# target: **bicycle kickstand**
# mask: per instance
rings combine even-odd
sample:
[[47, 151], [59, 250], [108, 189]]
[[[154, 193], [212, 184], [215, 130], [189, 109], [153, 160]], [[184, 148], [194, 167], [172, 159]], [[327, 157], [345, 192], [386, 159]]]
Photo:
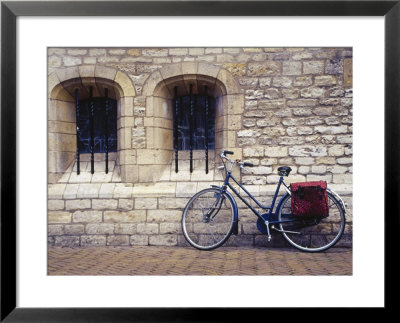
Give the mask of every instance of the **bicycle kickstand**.
[[266, 229], [267, 229], [268, 241], [269, 242], [271, 241], [271, 237], [269, 225], [269, 221], [265, 221]]

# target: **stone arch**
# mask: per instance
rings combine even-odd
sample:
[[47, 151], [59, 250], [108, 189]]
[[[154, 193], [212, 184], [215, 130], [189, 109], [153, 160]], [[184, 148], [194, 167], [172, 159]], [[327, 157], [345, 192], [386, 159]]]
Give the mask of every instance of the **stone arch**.
[[[240, 159], [242, 154], [236, 148], [236, 129], [229, 129], [230, 124], [241, 127], [241, 119], [244, 107], [244, 98], [232, 74], [219, 66], [200, 62], [184, 62], [168, 65], [153, 72], [148, 78], [144, 85], [142, 93], [146, 98], [146, 117], [149, 121], [145, 130], [146, 134], [146, 143], [141, 145], [141, 149], [137, 150], [139, 182], [150, 182], [179, 179], [187, 180], [187, 177], [175, 176], [172, 171], [170, 177], [164, 175], [169, 172], [169, 168], [172, 164], [173, 156], [172, 122], [173, 90], [176, 85], [180, 89], [178, 95], [184, 95], [188, 93], [189, 84], [193, 84], [194, 94], [201, 93], [203, 85], [207, 85], [210, 90], [209, 94], [213, 95], [217, 102], [216, 113], [215, 144], [216, 150], [234, 149]], [[213, 174], [209, 174], [207, 179], [214, 180]], [[199, 160], [203, 157], [202, 153], [197, 151]], [[185, 159], [185, 152], [181, 152], [183, 159]], [[193, 174], [187, 174], [194, 181]], [[202, 170], [204, 179], [204, 168], [200, 167]], [[216, 156], [214, 151], [211, 158]]]
[[118, 101], [118, 105], [117, 127], [118, 129], [118, 152], [116, 157], [121, 168], [121, 176], [124, 180], [125, 159], [121, 158], [121, 154], [125, 154], [125, 150], [131, 149], [131, 144], [129, 131], [127, 131], [125, 118], [133, 118], [133, 102], [136, 95], [135, 89], [129, 77], [124, 73], [118, 70], [108, 67], [97, 65], [83, 65], [80, 66], [57, 69], [48, 76], [48, 171], [49, 183], [56, 182], [71, 165], [75, 158], [76, 150], [76, 129], [75, 106], [74, 92], [77, 87], [79, 90], [79, 98], [84, 100], [88, 95], [88, 88], [93, 86], [93, 97], [103, 96], [105, 87], [109, 90], [109, 97]]

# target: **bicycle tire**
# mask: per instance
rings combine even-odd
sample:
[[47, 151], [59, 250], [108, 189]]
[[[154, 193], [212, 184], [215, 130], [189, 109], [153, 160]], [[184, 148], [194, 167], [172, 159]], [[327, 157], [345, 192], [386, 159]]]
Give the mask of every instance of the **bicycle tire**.
[[[290, 217], [295, 217], [296, 222], [281, 222], [279, 225], [282, 234], [290, 245], [302, 251], [309, 252], [319, 252], [324, 251], [332, 247], [340, 240], [345, 228], [345, 211], [340, 203], [333, 194], [328, 191], [329, 209], [329, 215], [327, 218], [319, 219], [304, 219], [291, 215], [291, 196], [288, 194], [284, 197], [277, 212], [278, 216], [278, 221], [287, 220], [294, 220]], [[283, 231], [293, 231], [298, 233], [289, 233]]]
[[[227, 194], [223, 193], [217, 206], [213, 206], [221, 193], [219, 189], [215, 188], [208, 188], [197, 193], [189, 200], [183, 211], [181, 224], [183, 234], [187, 242], [192, 246], [200, 250], [211, 250], [221, 246], [227, 241], [232, 233], [234, 224], [234, 207], [232, 202], [229, 198]], [[207, 213], [213, 209], [211, 216], [207, 221]]]

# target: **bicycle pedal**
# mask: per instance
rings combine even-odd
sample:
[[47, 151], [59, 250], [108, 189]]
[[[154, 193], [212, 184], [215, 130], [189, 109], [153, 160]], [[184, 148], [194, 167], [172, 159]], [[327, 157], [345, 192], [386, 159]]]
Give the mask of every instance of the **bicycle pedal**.
[[272, 238], [271, 236], [268, 236], [268, 242], [270, 242]]

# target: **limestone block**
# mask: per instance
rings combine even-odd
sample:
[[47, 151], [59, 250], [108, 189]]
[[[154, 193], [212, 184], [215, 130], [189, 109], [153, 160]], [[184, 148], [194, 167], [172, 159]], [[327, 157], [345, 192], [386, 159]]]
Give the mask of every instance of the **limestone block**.
[[54, 245], [56, 246], [65, 247], [79, 247], [80, 245], [79, 236], [57, 236], [56, 238], [55, 236], [55, 241]]
[[117, 183], [115, 185], [113, 197], [116, 198], [131, 198], [132, 196], [132, 184], [128, 183]]
[[329, 147], [328, 150], [328, 155], [331, 156], [343, 156], [344, 154], [344, 146], [338, 145], [334, 145], [336, 146]]
[[121, 165], [121, 173], [122, 177], [125, 182], [133, 183], [138, 181], [138, 166], [136, 165]]
[[141, 54], [141, 49], [136, 48], [134, 49], [129, 49], [127, 52], [128, 55], [133, 56], [140, 56]]
[[324, 86], [328, 86], [337, 84], [337, 81], [335, 76], [327, 75], [323, 75], [325, 76], [316, 76], [314, 81], [315, 85]]
[[135, 234], [136, 232], [136, 224], [128, 223], [116, 223], [114, 228], [115, 234]]
[[320, 60], [321, 61], [307, 61], [303, 62], [303, 73], [306, 74], [320, 74], [324, 72], [324, 61]]
[[132, 196], [135, 197], [162, 197], [175, 196], [176, 187], [176, 183], [170, 182], [162, 182], [155, 184], [151, 184], [135, 185], [132, 191]]
[[326, 156], [327, 154], [327, 148], [324, 146], [296, 146], [294, 147], [290, 147], [289, 150], [289, 155], [292, 156], [298, 157], [302, 157], [313, 156], [311, 157]]
[[309, 174], [306, 177], [308, 182], [309, 181], [325, 181], [329, 183], [332, 181], [332, 176], [331, 174], [321, 175]]
[[135, 210], [131, 211], [125, 211], [121, 212], [117, 211], [105, 211], [104, 214], [104, 222], [111, 223], [124, 223], [141, 222], [145, 222], [146, 220], [146, 211], [144, 210]]
[[146, 235], [132, 235], [130, 238], [130, 244], [133, 246], [148, 245], [148, 236]]
[[202, 55], [205, 53], [205, 49], [203, 48], [189, 48], [189, 55], [193, 56]]
[[120, 71], [118, 71], [115, 76], [115, 77], [114, 81], [122, 88], [124, 95], [124, 96], [133, 97], [136, 95], [135, 89], [130, 78], [124, 73]]
[[52, 211], [48, 212], [48, 223], [70, 223], [71, 221], [71, 214], [70, 212], [56, 211]]
[[160, 234], [177, 233], [182, 233], [182, 228], [180, 223], [160, 223]]
[[163, 67], [160, 71], [161, 75], [164, 78], [162, 79], [167, 79], [176, 76], [181, 75], [183, 74], [182, 69], [182, 64], [180, 63], [176, 63], [178, 64], [170, 64]]
[[198, 71], [197, 73], [201, 75], [206, 75], [211, 77], [216, 78], [220, 70], [220, 67], [218, 66], [213, 65], [205, 63], [199, 62], [198, 65]]
[[114, 225], [112, 224], [101, 223], [97, 223], [95, 224], [87, 224], [85, 230], [87, 234], [113, 234], [114, 232]]
[[67, 200], [66, 203], [66, 210], [74, 210], [83, 209], [87, 209], [91, 208], [91, 201], [88, 199], [82, 199], [78, 200]]
[[105, 246], [106, 244], [106, 236], [104, 235], [84, 235], [86, 236], [81, 236], [81, 245], [82, 247], [91, 246]]
[[48, 200], [48, 210], [52, 211], [55, 210], [63, 210], [64, 208], [64, 200]]
[[323, 97], [325, 93], [325, 91], [323, 88], [319, 87], [308, 87], [310, 88], [305, 88], [301, 90], [301, 97], [308, 98], [316, 98]]
[[117, 72], [117, 70], [113, 68], [103, 66], [99, 65], [96, 65], [95, 70], [95, 77], [100, 78], [104, 78], [110, 80], [114, 80], [116, 76]]
[[169, 223], [175, 222], [179, 222], [181, 219], [182, 215], [182, 211], [180, 210], [148, 210], [147, 213], [147, 222], [153, 222], [157, 223], [164, 222], [171, 222]]
[[79, 74], [81, 78], [91, 78], [95, 77], [95, 66], [93, 65], [82, 65], [78, 67]]
[[301, 75], [302, 73], [302, 63], [300, 62], [289, 61], [286, 61], [282, 62], [282, 75]]
[[262, 147], [253, 147], [251, 148], [244, 148], [243, 151], [243, 156], [246, 157], [260, 157], [264, 156], [264, 148]]
[[[159, 198], [158, 201], [159, 209], [183, 209], [186, 205], [189, 199], [187, 198]], [[209, 187], [209, 184], [206, 186]], [[199, 190], [198, 186], [197, 189], [198, 190]]]
[[267, 61], [265, 62], [249, 63], [248, 65], [248, 69], [247, 74], [250, 76], [262, 76], [279, 75], [281, 67], [279, 62], [271, 61]]
[[113, 196], [114, 191], [115, 187], [116, 184], [114, 183], [103, 183], [105, 184], [101, 184], [99, 192], [99, 198], [112, 198]]
[[317, 133], [333, 135], [334, 134], [340, 134], [347, 133], [348, 131], [348, 126], [344, 125], [340, 126], [316, 126], [315, 128], [315, 132]]
[[99, 191], [101, 186], [101, 184], [80, 184], [78, 190], [77, 194], [77, 198], [98, 198]]
[[292, 82], [293, 82], [292, 78], [284, 76], [282, 77], [274, 77], [272, 82], [273, 86], [280, 88], [283, 87], [283, 88], [287, 88], [292, 86]]
[[138, 224], [137, 225], [137, 233], [140, 234], [157, 234], [159, 233], [159, 229], [158, 224], [154, 223], [140, 223]]
[[108, 236], [107, 239], [107, 245], [110, 246], [123, 246], [130, 245], [129, 240], [129, 236], [127, 235], [119, 235], [115, 236]]
[[73, 171], [70, 176], [69, 182], [72, 183], [90, 183], [92, 180], [92, 174], [89, 172], [84, 172], [83, 170], [86, 168], [82, 167], [82, 171], [79, 175], [77, 174], [76, 170]]
[[90, 50], [89, 48], [89, 55], [92, 56], [105, 56], [106, 54], [106, 49], [95, 48], [91, 48]]
[[143, 89], [142, 94], [145, 96], [152, 96], [156, 87], [159, 83], [163, 82], [163, 78], [160, 72], [158, 71], [154, 71], [149, 77], [143, 87]]
[[164, 246], [173, 246], [177, 245], [177, 235], [152, 235], [154, 236], [149, 236], [149, 245]]
[[102, 222], [102, 212], [100, 211], [77, 211], [72, 214], [72, 222], [77, 223], [95, 223]]
[[119, 199], [118, 202], [118, 207], [119, 209], [128, 210], [132, 210], [133, 208], [133, 199]]
[[51, 184], [49, 185], [48, 186], [48, 198], [51, 199], [62, 199], [66, 186], [66, 184]]
[[63, 196], [64, 199], [76, 199], [77, 197], [77, 193], [79, 186], [79, 184], [66, 184]]
[[333, 177], [333, 183], [338, 184], [351, 184], [352, 182], [352, 178], [353, 178], [352, 174], [334, 174]]
[[[176, 197], [188, 197], [193, 196], [196, 192], [196, 188], [197, 184], [196, 183], [186, 182], [178, 182], [176, 185]], [[204, 173], [203, 176], [205, 175]]]
[[157, 209], [157, 198], [147, 198], [141, 197], [143, 198], [136, 198], [135, 201], [135, 209], [139, 210], [148, 209]]
[[58, 235], [63, 235], [64, 233], [64, 225], [48, 225], [48, 234], [49, 236]]
[[65, 233], [67, 235], [79, 235], [84, 234], [84, 225], [78, 224], [74, 224], [76, 225], [65, 225], [65, 229], [64, 227]]
[[92, 207], [94, 210], [111, 209], [117, 209], [118, 204], [118, 200], [114, 199], [93, 199], [92, 202]]
[[327, 167], [327, 170], [332, 173], [335, 174], [342, 174], [346, 172], [347, 172], [348, 168], [344, 166], [334, 165], [336, 166], [331, 166]]
[[232, 75], [231, 73], [224, 69], [221, 69], [218, 74], [217, 77], [218, 80], [222, 82], [225, 86], [227, 94], [239, 94], [240, 92], [238, 85], [235, 79]]

